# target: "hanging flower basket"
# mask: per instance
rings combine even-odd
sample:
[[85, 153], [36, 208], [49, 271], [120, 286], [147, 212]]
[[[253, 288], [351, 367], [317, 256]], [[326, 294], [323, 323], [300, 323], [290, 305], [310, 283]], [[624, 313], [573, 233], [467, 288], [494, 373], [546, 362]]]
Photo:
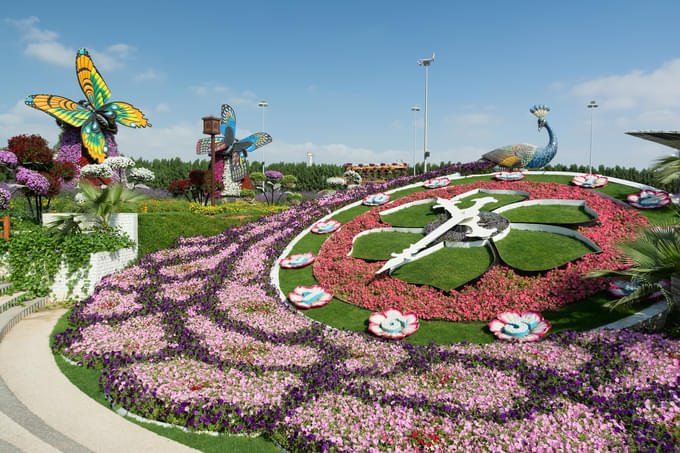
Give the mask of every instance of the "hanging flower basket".
[[628, 195], [627, 199], [629, 204], [634, 207], [640, 209], [655, 209], [664, 207], [670, 203], [671, 201], [670, 195], [665, 191], [643, 190], [637, 194]]
[[382, 192], [379, 192], [374, 194], [368, 195], [363, 199], [363, 204], [369, 206], [377, 206], [385, 204], [390, 201], [390, 195]]
[[[608, 291], [613, 295], [617, 297], [622, 297], [630, 295], [634, 292], [640, 287], [640, 283], [637, 281], [616, 280], [611, 282]], [[650, 299], [657, 299], [663, 296], [662, 291], [658, 291], [650, 295]], [[663, 280], [658, 283], [662, 286], [667, 289], [670, 287], [670, 280]]]
[[309, 252], [308, 253], [294, 254], [280, 260], [280, 266], [284, 268], [298, 268], [306, 266], [314, 261], [316, 257], [313, 253]]
[[517, 171], [518, 172], [508, 172], [502, 171], [504, 172], [498, 172], [494, 174], [495, 179], [502, 181], [517, 181], [523, 179], [525, 176], [525, 174], [521, 172]]
[[435, 178], [428, 180], [424, 182], [423, 186], [428, 189], [434, 189], [444, 187], [450, 184], [450, 179], [446, 177], [441, 177], [439, 178]]
[[585, 174], [583, 175], [579, 175], [574, 177], [571, 182], [575, 185], [580, 187], [587, 188], [596, 188], [605, 186], [608, 182], [608, 177], [594, 174]]
[[551, 329], [551, 324], [538, 313], [530, 311], [521, 314], [513, 311], [509, 311], [501, 314], [489, 323], [489, 328], [499, 339], [522, 342], [532, 342], [536, 341], [546, 334]]
[[296, 287], [288, 296], [289, 300], [296, 306], [303, 309], [314, 308], [326, 305], [331, 300], [333, 296], [322, 287], [317, 285], [309, 287], [303, 286]]
[[342, 225], [342, 223], [332, 219], [318, 222], [312, 227], [311, 232], [318, 234], [328, 234], [337, 231]]
[[418, 330], [419, 326], [419, 322], [415, 314], [410, 312], [403, 313], [397, 309], [388, 309], [388, 310], [371, 314], [369, 318], [369, 331], [378, 336], [391, 339], [400, 339], [412, 334]]

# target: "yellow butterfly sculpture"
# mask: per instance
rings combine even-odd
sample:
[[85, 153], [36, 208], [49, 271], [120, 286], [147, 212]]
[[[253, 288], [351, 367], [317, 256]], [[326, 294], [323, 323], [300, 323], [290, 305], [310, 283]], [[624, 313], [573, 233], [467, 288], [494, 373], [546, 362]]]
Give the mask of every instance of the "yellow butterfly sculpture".
[[77, 103], [67, 98], [59, 96], [46, 94], [37, 94], [28, 96], [25, 101], [26, 105], [45, 112], [61, 121], [75, 127], [81, 128], [82, 141], [92, 158], [97, 162], [101, 163], [106, 157], [108, 150], [106, 140], [103, 134], [103, 127], [115, 133], [117, 129], [115, 121], [132, 128], [151, 126], [142, 112], [128, 103], [122, 102], [109, 102], [110, 96], [110, 91], [85, 48], [79, 50], [76, 56], [76, 70], [78, 81], [86, 99]]

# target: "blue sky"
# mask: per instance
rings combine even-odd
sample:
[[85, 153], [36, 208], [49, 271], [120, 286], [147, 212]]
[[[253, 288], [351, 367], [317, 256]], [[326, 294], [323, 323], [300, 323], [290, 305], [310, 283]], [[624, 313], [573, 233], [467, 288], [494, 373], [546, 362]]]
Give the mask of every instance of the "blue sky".
[[[625, 131], [643, 129], [680, 129], [680, 57], [676, 30], [680, 9], [678, 1], [630, 2], [625, 1], [517, 2], [316, 2], [213, 2], [210, 12], [201, 11], [203, 2], [101, 2], [94, 5], [111, 5], [110, 10], [92, 8], [92, 2], [55, 2], [33, 1], [5, 4], [0, 13], [0, 52], [3, 70], [0, 82], [0, 147], [13, 135], [37, 132], [55, 144], [59, 131], [51, 117], [22, 104], [28, 94], [50, 93], [80, 101], [83, 97], [76, 80], [74, 62], [77, 48], [86, 47], [111, 90], [113, 100], [129, 102], [142, 110], [154, 127], [135, 130], [120, 126], [117, 140], [122, 153], [131, 157], [195, 159], [194, 143], [201, 137], [203, 115], [219, 115], [220, 104], [231, 103], [237, 114], [237, 138], [261, 130], [262, 112], [256, 103], [266, 99], [265, 128], [275, 141], [250, 157], [272, 161], [305, 161], [309, 151], [318, 163], [413, 161], [414, 121], [410, 106], [424, 104], [424, 70], [415, 60], [437, 54], [429, 73], [429, 147], [434, 161], [469, 161], [498, 146], [524, 142], [544, 146], [548, 135], [537, 131], [535, 118], [527, 111], [534, 103], [547, 104], [552, 109], [547, 118], [560, 141], [555, 163], [588, 163], [590, 118], [586, 105], [592, 98], [601, 105], [594, 113], [593, 164], [648, 167], [653, 159], [671, 153], [671, 149], [625, 135]], [[423, 111], [416, 119], [418, 160], [422, 157]]]

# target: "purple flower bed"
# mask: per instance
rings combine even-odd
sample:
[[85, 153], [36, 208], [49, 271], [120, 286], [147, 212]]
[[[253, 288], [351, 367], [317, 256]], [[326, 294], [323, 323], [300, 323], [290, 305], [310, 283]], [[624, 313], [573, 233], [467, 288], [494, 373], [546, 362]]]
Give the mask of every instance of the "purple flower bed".
[[[55, 336], [55, 350], [89, 367], [101, 369], [100, 385], [115, 404], [141, 416], [198, 429], [232, 433], [267, 433], [290, 451], [581, 451], [672, 451], [678, 444], [680, 343], [657, 336], [626, 332], [558, 333], [534, 344], [440, 345], [417, 346], [374, 339], [371, 335], [331, 330], [279, 302], [267, 272], [292, 238], [328, 212], [367, 195], [412, 182], [413, 178], [404, 177], [381, 184], [371, 184], [301, 205], [211, 237], [180, 238], [172, 249], [143, 257], [138, 265], [102, 280], [91, 297], [76, 304], [68, 316], [73, 327]], [[450, 169], [416, 177], [422, 180], [449, 173]]]

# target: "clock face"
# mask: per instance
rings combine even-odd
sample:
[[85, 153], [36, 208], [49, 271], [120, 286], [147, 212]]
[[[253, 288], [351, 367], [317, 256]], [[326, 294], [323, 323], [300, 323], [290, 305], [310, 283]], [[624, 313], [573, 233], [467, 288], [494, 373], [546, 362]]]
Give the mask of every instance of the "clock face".
[[589, 270], [614, 267], [618, 253], [614, 244], [634, 236], [637, 227], [647, 222], [643, 217], [589, 191], [563, 184], [519, 181], [513, 183], [513, 190], [507, 190], [507, 182], [486, 181], [419, 192], [394, 200], [388, 205], [376, 207], [344, 224], [342, 229], [322, 246], [314, 272], [317, 281], [341, 300], [376, 312], [392, 307], [405, 312], [415, 312], [420, 319], [444, 319], [454, 321], [488, 320], [490, 316], [506, 311], [550, 310], [584, 298], [605, 288], [603, 281], [583, 278]]

